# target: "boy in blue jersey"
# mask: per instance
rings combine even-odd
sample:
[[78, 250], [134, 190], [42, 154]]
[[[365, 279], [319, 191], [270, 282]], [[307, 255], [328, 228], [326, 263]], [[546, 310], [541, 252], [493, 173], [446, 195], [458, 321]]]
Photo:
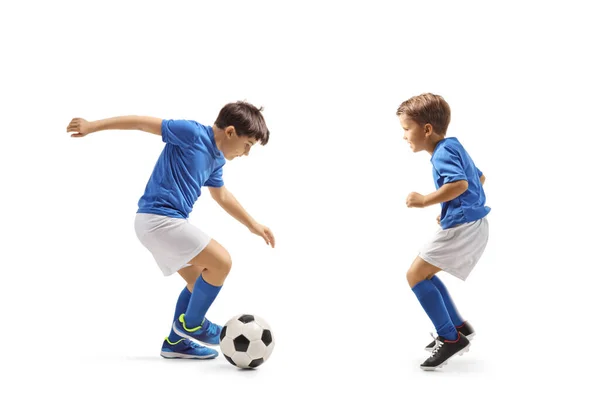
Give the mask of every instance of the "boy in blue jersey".
[[482, 255], [487, 244], [489, 231], [487, 218], [490, 208], [485, 204], [486, 198], [483, 188], [485, 178], [456, 137], [445, 137], [451, 114], [450, 107], [441, 96], [427, 93], [405, 100], [397, 110], [404, 136], [413, 152], [426, 151], [430, 154], [436, 191], [427, 195], [411, 192], [406, 199], [406, 206], [421, 208], [441, 203], [441, 213], [437, 219], [441, 227], [430, 241], [423, 247], [407, 272], [407, 280], [414, 293], [436, 328], [438, 336], [425, 349], [433, 353], [420, 367], [425, 370], [433, 370], [444, 365], [453, 356], [467, 351], [474, 331], [472, 326], [461, 317], [444, 284], [435, 274], [442, 270], [464, 281], [468, 276]]
[[166, 358], [183, 358], [208, 359], [217, 357], [217, 351], [201, 344], [218, 345], [222, 327], [206, 319], [206, 313], [218, 294], [230, 270], [232, 262], [227, 250], [201, 230], [188, 222], [188, 216], [201, 193], [201, 187], [208, 187], [211, 196], [223, 209], [274, 248], [275, 240], [270, 228], [256, 222], [225, 187], [222, 177], [223, 167], [228, 160], [247, 155], [256, 143], [267, 144], [270, 134], [260, 110], [246, 101], [226, 104], [221, 110], [213, 126], [206, 126], [192, 120], [165, 120], [151, 117], [129, 116], [112, 118], [90, 122], [80, 118], [73, 119], [67, 127], [67, 132], [73, 132], [72, 137], [79, 138], [100, 130], [140, 130], [161, 136], [165, 144], [138, 205], [135, 221], [135, 228], [138, 239], [150, 251], [164, 275], [168, 276], [177, 272], [186, 282], [186, 286], [179, 295], [170, 334], [163, 342], [161, 355]]

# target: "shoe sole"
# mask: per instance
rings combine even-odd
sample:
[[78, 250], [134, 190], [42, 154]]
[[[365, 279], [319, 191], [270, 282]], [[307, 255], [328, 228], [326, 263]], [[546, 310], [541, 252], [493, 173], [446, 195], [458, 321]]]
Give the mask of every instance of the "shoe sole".
[[[465, 337], [471, 341], [475, 336], [475, 332], [471, 334]], [[427, 347], [423, 349], [428, 352], [432, 352], [433, 348], [434, 347]]]
[[203, 342], [197, 339], [178, 329], [175, 323], [173, 325], [173, 329], [176, 334], [180, 336], [188, 339], [196, 343], [201, 345], [214, 346], [219, 346], [219, 344], [214, 344], [206, 342]]
[[461, 356], [465, 353], [469, 351], [470, 344], [470, 342], [467, 346], [458, 352], [451, 356], [445, 361], [441, 364], [437, 366], [423, 367], [422, 365], [420, 368], [425, 371], [433, 371], [439, 368], [441, 368], [447, 364], [449, 363], [447, 362], [453, 358], [453, 357], [457, 355]]
[[180, 353], [169, 352], [161, 351], [160, 355], [164, 358], [171, 359], [213, 359], [217, 357], [218, 355], [197, 356], [184, 354]]

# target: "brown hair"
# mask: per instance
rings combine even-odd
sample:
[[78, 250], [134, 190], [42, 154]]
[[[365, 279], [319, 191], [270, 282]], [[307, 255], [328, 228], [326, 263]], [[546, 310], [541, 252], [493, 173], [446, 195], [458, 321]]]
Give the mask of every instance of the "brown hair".
[[422, 125], [429, 123], [437, 134], [445, 136], [451, 117], [451, 111], [449, 105], [441, 96], [430, 93], [425, 93], [420, 95], [411, 97], [400, 105], [397, 110], [396, 115], [404, 114], [409, 118]]
[[267, 127], [264, 119], [261, 113], [263, 108], [258, 108], [251, 104], [243, 101], [226, 104], [220, 111], [214, 124], [219, 128], [224, 129], [228, 126], [233, 126], [238, 136], [246, 136], [260, 141], [262, 145], [266, 145], [269, 139], [270, 133]]

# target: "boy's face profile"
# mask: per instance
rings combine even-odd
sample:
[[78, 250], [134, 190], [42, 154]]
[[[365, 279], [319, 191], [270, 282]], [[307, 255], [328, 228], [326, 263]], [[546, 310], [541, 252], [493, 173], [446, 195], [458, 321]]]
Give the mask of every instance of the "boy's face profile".
[[225, 130], [225, 137], [226, 139], [222, 147], [222, 151], [225, 158], [230, 161], [237, 157], [240, 157], [244, 155], [248, 155], [250, 151], [252, 146], [256, 143], [255, 139], [245, 136], [239, 136], [236, 132], [234, 126], [228, 126]]
[[411, 149], [414, 153], [419, 152], [425, 150], [425, 146], [426, 142], [429, 124], [426, 124], [423, 126], [419, 124], [404, 114], [400, 114], [399, 118], [404, 134], [403, 139], [407, 141]]

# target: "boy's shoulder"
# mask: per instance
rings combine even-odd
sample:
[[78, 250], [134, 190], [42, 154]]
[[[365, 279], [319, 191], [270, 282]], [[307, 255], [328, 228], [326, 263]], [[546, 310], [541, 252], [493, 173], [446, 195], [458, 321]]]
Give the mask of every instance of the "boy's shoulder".
[[185, 127], [191, 132], [193, 132], [194, 136], [201, 138], [205, 138], [207, 139], [211, 137], [212, 131], [212, 126], [204, 124], [195, 120], [189, 119], [185, 119], [183, 120], [179, 120], [181, 124]]
[[202, 124], [197, 121], [189, 119], [165, 119], [162, 123], [162, 134], [166, 142], [175, 144], [181, 147], [192, 148], [199, 146], [209, 147], [214, 145], [212, 126]]
[[432, 156], [432, 160], [440, 160], [448, 158], [451, 154], [459, 154], [463, 152], [464, 148], [457, 138], [453, 137], [449, 137], [442, 140], [436, 147], [434, 151]]
[[165, 119], [161, 122], [165, 123], [172, 124], [180, 126], [191, 126], [200, 128], [204, 128], [206, 129], [210, 127], [209, 125], [206, 125], [193, 119], [181, 118], [167, 118], [169, 119]]
[[462, 145], [457, 137], [448, 137], [441, 143], [443, 143], [445, 148], [452, 149], [457, 149], [461, 150], [464, 149], [463, 145]]

